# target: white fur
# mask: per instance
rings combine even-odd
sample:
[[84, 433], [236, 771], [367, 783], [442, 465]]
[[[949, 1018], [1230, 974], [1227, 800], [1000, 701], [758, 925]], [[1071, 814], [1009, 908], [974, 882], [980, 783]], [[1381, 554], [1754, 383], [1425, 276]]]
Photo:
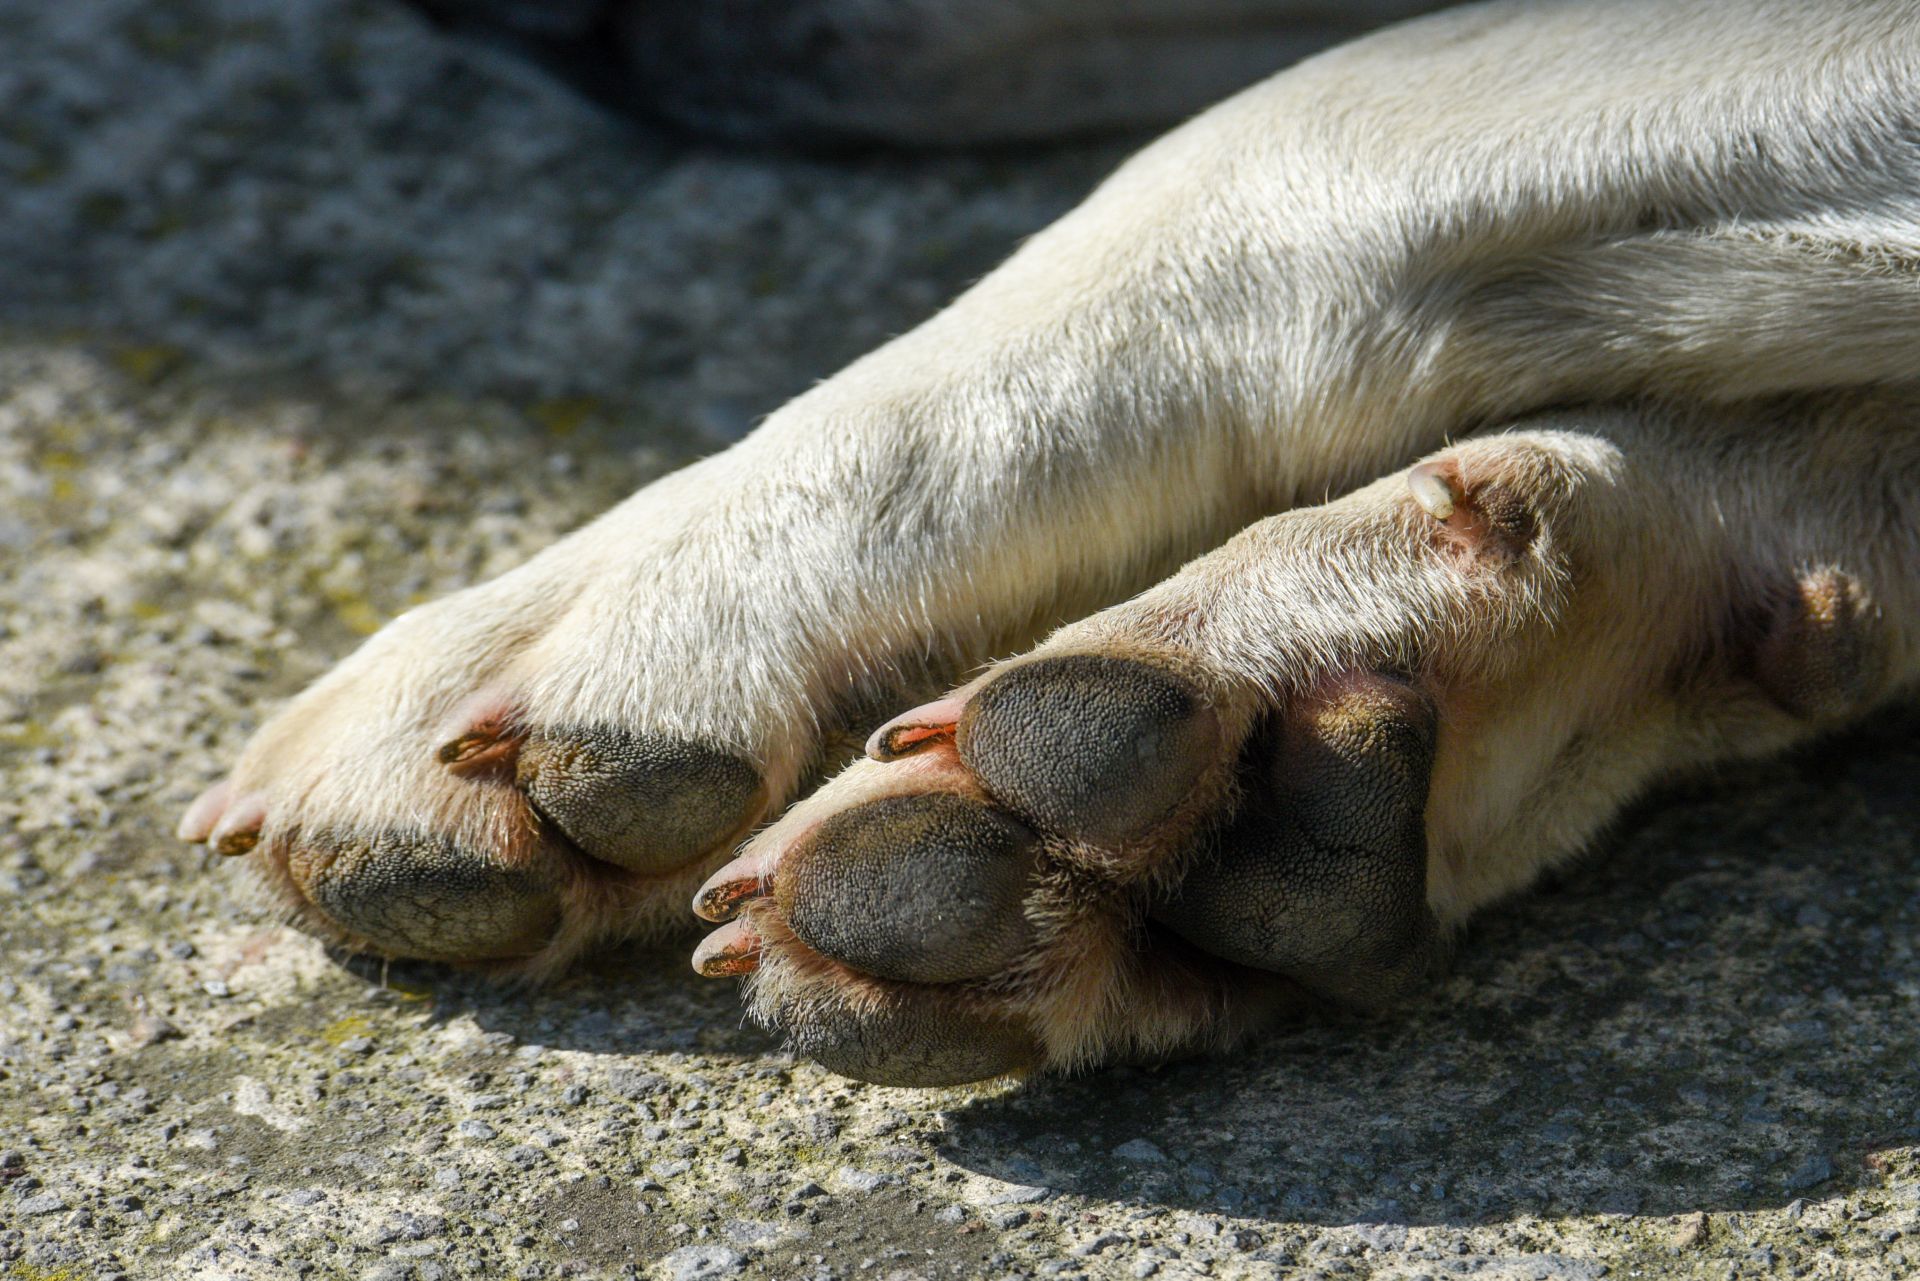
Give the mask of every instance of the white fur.
[[[849, 710], [904, 705], [1069, 620], [1130, 597], [1263, 516], [1341, 493], [1475, 430], [1553, 406], [1657, 397], [1690, 407], [1920, 380], [1920, 5], [1893, 0], [1519, 1], [1454, 10], [1393, 28], [1304, 63], [1220, 105], [1153, 145], [941, 314], [792, 402], [740, 445], [657, 483], [504, 578], [401, 618], [269, 724], [236, 769], [236, 789], [270, 799], [267, 833], [412, 825], [494, 843], [517, 820], [509, 800], [452, 781], [431, 760], [449, 718], [475, 690], [501, 691], [537, 723], [603, 721], [725, 745], [759, 761], [780, 804], [825, 760]], [[1515, 865], [1444, 880], [1443, 907], [1456, 918], [1574, 843], [1671, 752], [1677, 734], [1622, 727], [1588, 797], [1540, 832], [1507, 830], [1520, 790], [1495, 783], [1457, 813], [1442, 849], [1513, 840]], [[1249, 576], [1216, 627], [1224, 669], [1271, 675], [1258, 612], [1304, 619], [1329, 651], [1351, 634], [1347, 619], [1312, 623], [1295, 580]], [[555, 955], [602, 933], [661, 927], [682, 916], [685, 893], [725, 850], [622, 916], [585, 913]], [[1884, 606], [1903, 637], [1915, 628], [1913, 585], [1904, 581]], [[1617, 528], [1657, 522], [1664, 489], [1652, 484]], [[1539, 705], [1498, 728], [1520, 744], [1555, 712]], [[1406, 595], [1382, 588], [1382, 630], [1405, 626]], [[1581, 707], [1604, 706], [1614, 675], [1595, 675]], [[1711, 449], [1687, 464], [1699, 484], [1714, 483]], [[1569, 465], [1581, 475], [1619, 465], [1596, 453]], [[1759, 494], [1762, 515], [1792, 499]], [[1228, 608], [1218, 591], [1195, 609]]]

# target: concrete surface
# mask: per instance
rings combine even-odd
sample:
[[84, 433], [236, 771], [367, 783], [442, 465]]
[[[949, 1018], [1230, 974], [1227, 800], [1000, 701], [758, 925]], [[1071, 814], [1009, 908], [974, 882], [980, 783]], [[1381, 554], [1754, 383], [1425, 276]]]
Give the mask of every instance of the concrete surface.
[[491, 574], [923, 313], [1083, 191], [1115, 154], [826, 162], [679, 151], [606, 122], [509, 60], [447, 43], [397, 5], [369, 0], [174, 0], [170, 3], [0, 1], [0, 1001], [0, 1275], [14, 1278], [744, 1276], [1910, 1277], [1920, 1268], [1918, 716], [1901, 715], [1790, 762], [1728, 775], [1636, 813], [1584, 870], [1484, 919], [1446, 987], [1405, 1019], [1296, 1028], [1237, 1058], [1016, 1087], [916, 1092], [859, 1087], [790, 1060], [741, 1021], [729, 986], [694, 979], [680, 950], [608, 955], [549, 991], [507, 991], [441, 968], [339, 962], [256, 907], [238, 870], [168, 838], [177, 811], [280, 700], [406, 603]]

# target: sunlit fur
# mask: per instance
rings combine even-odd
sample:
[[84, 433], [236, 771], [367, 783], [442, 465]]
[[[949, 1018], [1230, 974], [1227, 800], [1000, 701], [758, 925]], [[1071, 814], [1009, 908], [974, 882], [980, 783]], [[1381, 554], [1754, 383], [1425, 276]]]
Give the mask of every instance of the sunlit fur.
[[[1519, 680], [1501, 699], [1449, 724], [1434, 813], [1436, 906], [1453, 921], [1560, 857], [1650, 777], [1689, 760], [1787, 742], [1791, 726], [1696, 717], [1701, 700], [1644, 654], [1602, 663], [1569, 644], [1614, 625], [1650, 653], [1693, 644], [1676, 593], [1706, 605], [1801, 556], [1870, 564], [1895, 676], [1912, 675], [1914, 523], [1885, 513], [1915, 476], [1904, 401], [1851, 401], [1840, 392], [1920, 378], [1919, 5], [1893, 2], [1517, 2], [1422, 18], [1310, 60], [1220, 105], [1151, 146], [947, 309], [789, 404], [739, 445], [653, 485], [512, 573], [400, 618], [263, 728], [234, 769], [235, 792], [269, 806], [257, 860], [272, 866], [293, 832], [444, 832], [502, 861], [553, 859], [512, 788], [453, 778], [433, 758], [475, 693], [498, 697], [530, 725], [598, 720], [725, 745], [760, 762], [776, 805], [794, 799], [859, 709], [906, 705], [1034, 642], [1058, 624], [1132, 598], [1202, 552], [1221, 551], [1054, 645], [1146, 629], [1197, 647], [1226, 689], [1255, 690], [1317, 662], [1444, 631], [1442, 650], [1482, 687]], [[1554, 406], [1671, 406], [1575, 410], [1530, 445], [1463, 444], [1467, 466], [1543, 465], [1539, 500], [1566, 512], [1588, 580], [1543, 574], [1522, 597], [1466, 604], [1378, 555], [1331, 591], [1312, 561], [1342, 542], [1335, 515], [1252, 523], [1387, 475], [1458, 439]], [[562, 927], [529, 967], [546, 972], [599, 938], [680, 928], [691, 888], [727, 854], [721, 851], [648, 885], [567, 873]], [[1638, 459], [1651, 428], [1683, 422], [1708, 440]], [[1349, 501], [1424, 519], [1395, 478]], [[1733, 460], [1711, 436], [1780, 437]], [[1796, 392], [1817, 397], [1792, 413], [1739, 406]], [[1581, 768], [1534, 778], [1578, 737]], [[1078, 1032], [1060, 1038], [1064, 1060], [1096, 1053]], [[1522, 653], [1507, 642], [1558, 620]]]
[[[1242, 741], [1309, 691], [1352, 670], [1400, 673], [1434, 701], [1441, 727], [1426, 815], [1429, 901], [1445, 929], [1574, 852], [1627, 800], [1662, 778], [1780, 749], [1913, 690], [1920, 662], [1920, 387], [1909, 386], [1713, 408], [1642, 404], [1564, 411], [1464, 441], [1433, 456], [1462, 492], [1458, 526], [1491, 494], [1525, 512], [1527, 542], [1439, 525], [1395, 474], [1335, 502], [1267, 518], [1137, 598], [1067, 626], [1001, 670], [1066, 654], [1136, 655], [1178, 669], [1207, 689], [1229, 748], [1194, 788], [1196, 813], [1177, 811], [1123, 848], [1055, 850], [1090, 869], [1099, 888], [1029, 900], [1053, 934], [1014, 970], [953, 993], [953, 999], [988, 1000], [1032, 1026], [1056, 1068], [1226, 1044], [1257, 1022], [1276, 994], [1203, 967], [1161, 965], [1137, 932], [1145, 885], [1177, 879], [1218, 808], [1234, 803], [1227, 783]], [[1819, 676], [1828, 655], [1761, 651], [1803, 579], [1831, 568], [1860, 589], [1858, 631], [1838, 659], [1850, 667], [1849, 699], [1812, 715], [1772, 695], [1763, 662], [1809, 662]], [[863, 762], [842, 773], [748, 846], [774, 878], [782, 852], [827, 815], [889, 794], [976, 788], [950, 749], [891, 763]], [[864, 1010], [927, 996], [823, 964], [783, 930], [771, 899], [751, 905], [749, 923], [767, 941], [751, 1000], [765, 1019], [802, 992], [814, 1010], [838, 998]]]

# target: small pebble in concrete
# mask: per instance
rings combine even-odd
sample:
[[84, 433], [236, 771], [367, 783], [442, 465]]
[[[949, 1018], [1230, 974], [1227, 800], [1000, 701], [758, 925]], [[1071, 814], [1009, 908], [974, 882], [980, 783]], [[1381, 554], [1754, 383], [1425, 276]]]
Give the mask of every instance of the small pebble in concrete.
[[857, 1194], [866, 1194], [898, 1182], [897, 1177], [889, 1174], [846, 1168], [837, 1171], [837, 1179], [841, 1186]]
[[672, 1251], [662, 1260], [663, 1270], [670, 1281], [705, 1281], [709, 1278], [732, 1276], [745, 1269], [747, 1261], [743, 1254], [726, 1246], [714, 1245], [691, 1245]]
[[1162, 1163], [1168, 1160], [1167, 1154], [1155, 1144], [1143, 1138], [1138, 1138], [1127, 1141], [1113, 1149], [1113, 1155], [1122, 1159], [1139, 1162]]

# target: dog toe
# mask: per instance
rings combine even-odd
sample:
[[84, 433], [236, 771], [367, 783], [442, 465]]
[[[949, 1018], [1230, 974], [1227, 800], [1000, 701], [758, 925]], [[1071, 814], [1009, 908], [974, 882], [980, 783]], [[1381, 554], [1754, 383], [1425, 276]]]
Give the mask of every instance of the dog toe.
[[1022, 906], [1033, 877], [1038, 840], [1025, 826], [989, 805], [967, 797], [934, 793], [881, 799], [840, 813], [815, 828], [781, 859], [772, 894], [794, 935], [814, 950], [873, 976], [934, 985], [982, 977], [1001, 971], [1032, 944], [1035, 931]]
[[548, 863], [531, 859], [512, 862], [489, 856], [443, 836], [389, 830], [370, 837], [341, 836], [301, 838], [290, 843], [285, 871], [308, 903], [353, 941], [389, 955], [448, 960], [505, 959], [531, 955], [544, 945], [560, 919], [560, 878]]
[[517, 754], [516, 778], [533, 809], [589, 856], [643, 874], [659, 874], [677, 869], [739, 835], [759, 816], [766, 799], [760, 773], [740, 755], [695, 742], [601, 725], [540, 730], [529, 735]]
[[1096, 654], [1073, 654], [1013, 666], [984, 686], [967, 704], [957, 726], [959, 756], [987, 792], [1015, 813], [1049, 831], [1080, 840], [1109, 845], [1134, 837], [1176, 808], [1220, 750], [1220, 725], [1199, 689], [1173, 671], [1145, 662]]

